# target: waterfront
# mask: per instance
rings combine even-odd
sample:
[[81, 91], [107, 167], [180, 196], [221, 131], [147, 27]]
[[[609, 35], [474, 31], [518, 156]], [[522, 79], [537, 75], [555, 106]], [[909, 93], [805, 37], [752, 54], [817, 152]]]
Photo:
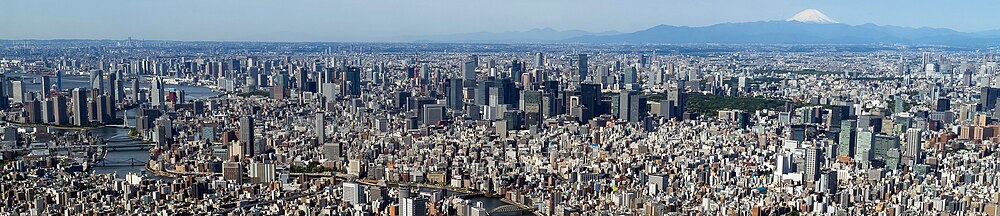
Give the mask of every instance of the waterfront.
[[[147, 142], [128, 136], [130, 128], [110, 127], [99, 127], [85, 130], [97, 136], [109, 139], [123, 140], [115, 144], [143, 145], [147, 144]], [[125, 161], [129, 160], [144, 161], [149, 161], [149, 152], [146, 150], [121, 150], [117, 151], [109, 151], [105, 159], [108, 161]], [[168, 84], [166, 87], [184, 91], [188, 100], [213, 97], [220, 94], [207, 87], [187, 85], [172, 85]], [[138, 173], [144, 171], [144, 167], [141, 164], [136, 166], [122, 166], [100, 167], [95, 167], [95, 173], [118, 173], [118, 178], [124, 178], [125, 174], [130, 173]], [[68, 75], [62, 76], [62, 86], [64, 90], [76, 88], [90, 88], [91, 85], [88, 76]], [[24, 85], [25, 91], [41, 91], [42, 87], [40, 83], [41, 75], [19, 74], [8, 75], [12, 77], [20, 77], [25, 79]], [[135, 120], [134, 115], [138, 112], [136, 108], [125, 110], [120, 110], [115, 114], [119, 119], [127, 112], [129, 116], [126, 120], [129, 126], [135, 126]], [[144, 79], [140, 84], [140, 88], [149, 88], [149, 82]], [[31, 82], [30, 79], [38, 79], [39, 83]], [[53, 83], [56, 83], [55, 77], [51, 77]], [[58, 129], [52, 128], [55, 130], [70, 130], [68, 129]]]

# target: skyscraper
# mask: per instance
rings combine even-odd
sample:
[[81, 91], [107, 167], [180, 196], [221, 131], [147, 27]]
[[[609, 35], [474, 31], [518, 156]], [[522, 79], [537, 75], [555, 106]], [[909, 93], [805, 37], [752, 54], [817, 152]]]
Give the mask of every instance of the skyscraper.
[[254, 119], [250, 115], [246, 115], [240, 118], [240, 128], [239, 139], [242, 144], [242, 155], [248, 155], [252, 157], [256, 155], [257, 149], [255, 149], [254, 132]]
[[348, 94], [355, 96], [361, 96], [361, 72], [360, 68], [356, 67], [349, 67], [345, 73], [345, 81], [348, 88]]
[[151, 83], [150, 94], [150, 101], [152, 105], [158, 108], [161, 106], [165, 105], [164, 101], [165, 97], [164, 92], [164, 86], [163, 82], [161, 78], [158, 77], [153, 79]]
[[815, 181], [819, 179], [820, 169], [824, 159], [823, 156], [822, 148], [816, 147], [810, 147], [806, 149], [805, 168], [803, 175], [803, 184], [807, 186], [812, 186]]
[[544, 54], [540, 52], [536, 52], [535, 57], [535, 68], [544, 68], [545, 60], [545, 58]]
[[49, 98], [50, 89], [53, 87], [49, 76], [41, 76], [41, 87], [40, 91], [41, 91], [42, 98], [45, 99]]
[[420, 197], [416, 197], [414, 198], [403, 198], [399, 199], [400, 203], [399, 216], [427, 216], [427, 207], [426, 205], [427, 199]]
[[464, 108], [463, 83], [464, 83], [463, 79], [451, 78], [448, 81], [448, 86], [446, 98], [447, 102], [449, 108], [453, 110], [461, 110]]
[[476, 74], [476, 62], [471, 60], [470, 61], [466, 61], [463, 65], [462, 69], [463, 79], [465, 82], [465, 86], [468, 87], [474, 86], [477, 81]]
[[[687, 102], [687, 93], [685, 89], [685, 81], [679, 80], [675, 87], [669, 90], [667, 97], [667, 101], [670, 106], [668, 116], [666, 117], [675, 119], [682, 120], [683, 114], [686, 110]], [[662, 101], [661, 104], [662, 107]]]
[[601, 101], [602, 100], [601, 85], [599, 84], [585, 83], [580, 85], [579, 94], [580, 104], [587, 109], [582, 113], [580, 117], [580, 122], [587, 122], [591, 119], [603, 113], [603, 109]]
[[906, 132], [906, 144], [904, 153], [903, 157], [912, 160], [918, 160], [921, 153], [921, 144], [923, 131], [918, 128], [909, 128]]
[[325, 143], [326, 137], [325, 117], [325, 113], [323, 112], [319, 112], [315, 113], [315, 125], [314, 125], [317, 137], [319, 144], [321, 144]]
[[73, 88], [71, 95], [71, 102], [73, 105], [72, 113], [73, 111], [73, 124], [80, 126], [85, 126], [89, 124], [88, 112], [87, 107], [87, 90], [82, 89], [78, 88]]
[[105, 90], [104, 86], [103, 77], [103, 71], [101, 70], [91, 70], [90, 73], [90, 77], [91, 89], [96, 89], [96, 91], [101, 93]]
[[839, 135], [838, 150], [837, 156], [845, 156], [852, 157], [854, 156], [856, 132], [856, 120], [845, 120], [841, 122]]
[[8, 81], [5, 75], [1, 74], [0, 75], [0, 110], [8, 110], [10, 107], [10, 99], [8, 95], [6, 90], [8, 85], [9, 85]]
[[24, 85], [22, 80], [14, 80], [12, 81], [11, 82], [11, 92], [14, 100], [12, 101], [15, 103], [23, 103], [26, 101], [24, 97], [25, 89], [24, 90]]
[[579, 79], [581, 82], [585, 81], [587, 77], [589, 72], [589, 68], [588, 55], [586, 54], [578, 54], [578, 71]]

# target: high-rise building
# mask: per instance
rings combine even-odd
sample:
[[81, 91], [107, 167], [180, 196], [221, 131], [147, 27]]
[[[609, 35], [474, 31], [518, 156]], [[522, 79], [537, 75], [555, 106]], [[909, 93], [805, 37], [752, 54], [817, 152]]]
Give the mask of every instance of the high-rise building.
[[464, 62], [462, 69], [463, 79], [465, 81], [465, 85], [466, 87], [470, 87], [475, 85], [477, 81], [476, 72], [476, 67], [477, 63], [471, 60], [469, 61]]
[[69, 114], [68, 116], [67, 98], [61, 94], [53, 97], [52, 101], [54, 116], [54, 124], [59, 125], [66, 125], [70, 123]]
[[352, 204], [350, 205], [355, 205], [367, 203], [367, 196], [365, 196], [366, 187], [367, 186], [351, 182], [345, 182], [342, 184], [343, 192], [343, 201]]
[[72, 114], [73, 112], [73, 124], [79, 126], [84, 126], [89, 125], [89, 122], [87, 106], [87, 91], [83, 89], [77, 88], [73, 88], [71, 95], [71, 102], [73, 105]]
[[464, 83], [463, 79], [451, 78], [447, 80], [448, 86], [446, 98], [447, 102], [449, 108], [453, 110], [462, 110], [464, 107], [463, 83]]
[[521, 99], [521, 105], [520, 109], [524, 111], [524, 118], [525, 124], [529, 127], [535, 127], [541, 125], [543, 116], [542, 115], [542, 109], [543, 91], [534, 91], [526, 90], [522, 92]]
[[348, 95], [357, 96], [361, 96], [361, 69], [357, 67], [348, 67], [345, 73], [345, 84], [348, 88]]
[[545, 61], [545, 57], [543, 53], [539, 52], [536, 52], [535, 55], [535, 68], [544, 68]]
[[640, 122], [645, 119], [646, 113], [648, 112], [645, 107], [646, 105], [646, 97], [636, 90], [629, 90], [627, 91], [623, 90], [618, 96], [618, 102], [616, 114], [619, 120], [630, 122]]
[[90, 77], [91, 89], [95, 89], [96, 91], [101, 93], [105, 90], [104, 86], [103, 77], [103, 71], [101, 70], [91, 70], [90, 73]]
[[805, 167], [803, 175], [803, 184], [807, 186], [812, 186], [815, 181], [819, 179], [820, 169], [822, 165], [824, 160], [822, 148], [816, 147], [810, 147], [806, 148]]
[[857, 135], [856, 130], [856, 120], [845, 120], [841, 122], [839, 135], [838, 150], [837, 156], [843, 156], [854, 157], [855, 143], [855, 139]]
[[26, 101], [24, 97], [25, 96], [25, 92], [24, 85], [22, 80], [15, 80], [11, 81], [11, 91], [13, 98], [13, 103], [23, 103]]
[[165, 105], [164, 100], [165, 100], [164, 89], [165, 88], [163, 82], [161, 78], [157, 77], [151, 81], [150, 96], [150, 101], [153, 106], [158, 108]]
[[316, 113], [315, 114], [315, 125], [314, 125], [316, 132], [318, 143], [321, 144], [325, 143], [326, 137], [325, 112], [318, 112]]
[[[668, 91], [668, 94], [666, 99], [670, 107], [668, 110], [668, 114], [666, 117], [679, 120], [683, 119], [683, 115], [686, 111], [687, 103], [687, 93], [685, 89], [685, 82], [681, 80], [678, 80], [676, 86]], [[661, 101], [661, 106], [663, 104]]]
[[427, 216], [427, 208], [426, 204], [428, 199], [421, 197], [417, 197], [413, 198], [401, 198], [400, 201], [399, 216]]
[[588, 55], [586, 54], [578, 54], [578, 64], [577, 69], [578, 71], [579, 79], [581, 82], [585, 81], [588, 75], [589, 71], [589, 64]]
[[906, 144], [903, 157], [912, 160], [919, 160], [922, 150], [921, 145], [923, 132], [922, 129], [916, 128], [909, 128], [906, 132]]
[[238, 161], [226, 161], [222, 163], [222, 169], [223, 179], [236, 182], [237, 183], [243, 183], [243, 172], [244, 172], [242, 163]]
[[443, 120], [445, 116], [445, 106], [440, 104], [430, 104], [422, 106], [422, 123], [425, 125], [434, 125]]
[[50, 90], [54, 87], [51, 82], [51, 80], [49, 76], [41, 76], [41, 94], [43, 99], [48, 99], [50, 95]]
[[249, 174], [251, 184], [265, 184], [273, 182], [277, 179], [275, 177], [276, 169], [275, 164], [271, 163], [252, 163], [249, 167]]
[[603, 97], [601, 91], [601, 84], [584, 83], [580, 85], [579, 95], [580, 100], [580, 104], [587, 109], [581, 114], [580, 118], [580, 122], [587, 122], [597, 116], [604, 113], [601, 101]]
[[246, 115], [240, 118], [240, 126], [239, 139], [242, 145], [242, 155], [248, 155], [252, 157], [256, 155], [259, 150], [255, 148], [254, 127], [254, 120], [252, 116]]

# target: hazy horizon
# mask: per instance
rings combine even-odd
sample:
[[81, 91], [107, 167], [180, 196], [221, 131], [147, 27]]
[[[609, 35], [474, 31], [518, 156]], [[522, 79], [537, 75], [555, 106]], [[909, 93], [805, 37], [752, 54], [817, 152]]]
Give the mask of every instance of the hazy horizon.
[[947, 28], [965, 32], [975, 32], [1000, 29], [1000, 25], [983, 21], [996, 19], [989, 7], [981, 7], [994, 2], [983, 0], [966, 1], [961, 4], [945, 4], [928, 0], [906, 1], [818, 1], [779, 0], [762, 2], [733, 0], [681, 1], [664, 1], [642, 0], [619, 2], [589, 0], [513, 1], [445, 0], [429, 2], [380, 0], [360, 1], [338, 1], [302, 0], [282, 1], [248, 0], [241, 1], [231, 0], [207, 1], [181, 0], [168, 2], [116, 0], [98, 1], [12, 0], [0, 3], [0, 17], [6, 22], [0, 22], [0, 39], [126, 39], [197, 41], [301, 41], [336, 42], [405, 41], [414, 37], [479, 32], [505, 32], [541, 29], [632, 32], [663, 24], [681, 26], [706, 26], [721, 23], [784, 20], [803, 10], [813, 8], [842, 23], [856, 25], [868, 23], [909, 27]]

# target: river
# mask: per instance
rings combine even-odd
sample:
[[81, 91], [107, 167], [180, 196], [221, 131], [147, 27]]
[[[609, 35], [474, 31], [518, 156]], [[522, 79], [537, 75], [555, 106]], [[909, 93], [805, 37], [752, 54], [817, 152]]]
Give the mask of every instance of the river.
[[[165, 87], [184, 91], [187, 100], [212, 97], [220, 94], [206, 87], [186, 85], [173, 85], [167, 84]], [[146, 150], [132, 150], [130, 151], [109, 151], [105, 160], [112, 161], [124, 161], [132, 159], [139, 161], [149, 161], [149, 152]], [[89, 76], [63, 75], [62, 80], [62, 89], [85, 88], [90, 88]], [[95, 173], [118, 173], [119, 177], [123, 178], [127, 173], [138, 173], [144, 171], [144, 167], [140, 165], [138, 166], [104, 167], [99, 167], [95, 168]], [[86, 130], [93, 134], [109, 139], [112, 137], [121, 136], [128, 137], [129, 128], [103, 127]], [[26, 92], [37, 92], [42, 90], [40, 75], [26, 74], [9, 74], [8, 77], [20, 77], [25, 78], [24, 87]], [[134, 126], [135, 122], [134, 115], [138, 112], [134, 109], [127, 110], [130, 117], [126, 120], [130, 126]], [[130, 141], [125, 143], [129, 144], [142, 145], [147, 144], [143, 141], [129, 137]], [[144, 81], [140, 83], [140, 88], [150, 88], [149, 82]], [[125, 111], [120, 111], [116, 113], [119, 118], [123, 116]], [[54, 85], [56, 82], [55, 77], [49, 77]], [[32, 83], [30, 79], [37, 79], [38, 83]], [[104, 86], [108, 87], [111, 85], [106, 82]]]

